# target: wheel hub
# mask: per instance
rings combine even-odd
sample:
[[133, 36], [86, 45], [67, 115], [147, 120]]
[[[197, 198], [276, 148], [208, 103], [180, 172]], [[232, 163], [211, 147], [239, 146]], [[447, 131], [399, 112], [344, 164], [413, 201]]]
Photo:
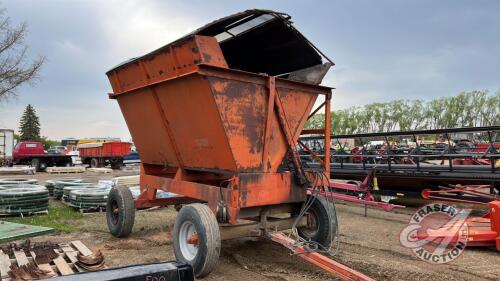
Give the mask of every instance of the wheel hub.
[[181, 249], [182, 254], [186, 260], [190, 261], [194, 260], [198, 252], [199, 238], [195, 227], [193, 223], [189, 221], [186, 221], [181, 225], [178, 237], [179, 241], [180, 251]]
[[119, 219], [119, 214], [120, 210], [116, 201], [112, 201], [111, 206], [112, 206], [112, 210], [111, 219], [113, 224], [117, 224]]
[[302, 232], [308, 237], [313, 237], [318, 232], [319, 228], [318, 221], [315, 213], [313, 212], [309, 212], [305, 214], [307, 226], [302, 227]]

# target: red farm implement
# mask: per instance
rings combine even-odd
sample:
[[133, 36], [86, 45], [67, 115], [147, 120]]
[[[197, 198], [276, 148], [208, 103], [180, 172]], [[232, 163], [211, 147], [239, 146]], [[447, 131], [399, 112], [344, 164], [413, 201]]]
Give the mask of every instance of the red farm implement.
[[[427, 189], [422, 191], [422, 197], [428, 199], [482, 205], [487, 207], [489, 211], [484, 216], [468, 218], [465, 222], [468, 228], [468, 237], [467, 246], [477, 247], [481, 246], [490, 247], [495, 247], [500, 252], [500, 197], [483, 192], [491, 187], [487, 185], [472, 185], [470, 186], [456, 185], [455, 186], [438, 190], [431, 190]], [[453, 236], [455, 233], [440, 232], [436, 232], [434, 238], [449, 236]]]

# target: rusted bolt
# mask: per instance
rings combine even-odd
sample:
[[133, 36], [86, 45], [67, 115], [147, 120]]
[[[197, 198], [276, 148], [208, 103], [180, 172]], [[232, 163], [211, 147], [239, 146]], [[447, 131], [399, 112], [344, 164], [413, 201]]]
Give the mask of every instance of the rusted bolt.
[[187, 240], [187, 243], [190, 244], [194, 245], [198, 245], [199, 241], [199, 236], [196, 234], [191, 235]]

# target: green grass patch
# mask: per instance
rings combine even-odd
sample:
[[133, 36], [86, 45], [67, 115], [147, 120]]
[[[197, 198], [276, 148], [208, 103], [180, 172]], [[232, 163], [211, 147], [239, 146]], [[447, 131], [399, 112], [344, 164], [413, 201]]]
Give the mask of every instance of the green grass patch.
[[19, 217], [11, 217], [1, 218], [1, 220], [7, 221], [15, 223], [25, 224], [39, 226], [49, 227], [53, 228], [57, 231], [68, 233], [75, 232], [79, 230], [79, 220], [83, 218], [83, 214], [65, 205], [60, 202], [55, 201], [51, 201], [49, 207], [48, 214], [42, 214], [27, 216], [23, 218]]

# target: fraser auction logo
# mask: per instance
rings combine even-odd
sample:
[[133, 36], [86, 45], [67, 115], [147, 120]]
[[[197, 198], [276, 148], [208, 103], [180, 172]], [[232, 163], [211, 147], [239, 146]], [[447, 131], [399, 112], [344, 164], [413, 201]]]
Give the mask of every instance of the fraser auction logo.
[[464, 250], [466, 246], [468, 235], [468, 228], [466, 220], [470, 213], [470, 209], [460, 209], [449, 205], [438, 203], [434, 203], [422, 207], [412, 216], [408, 225], [400, 232], [400, 241], [403, 246], [412, 250], [415, 256], [430, 263], [439, 264], [447, 263], [457, 258]]

